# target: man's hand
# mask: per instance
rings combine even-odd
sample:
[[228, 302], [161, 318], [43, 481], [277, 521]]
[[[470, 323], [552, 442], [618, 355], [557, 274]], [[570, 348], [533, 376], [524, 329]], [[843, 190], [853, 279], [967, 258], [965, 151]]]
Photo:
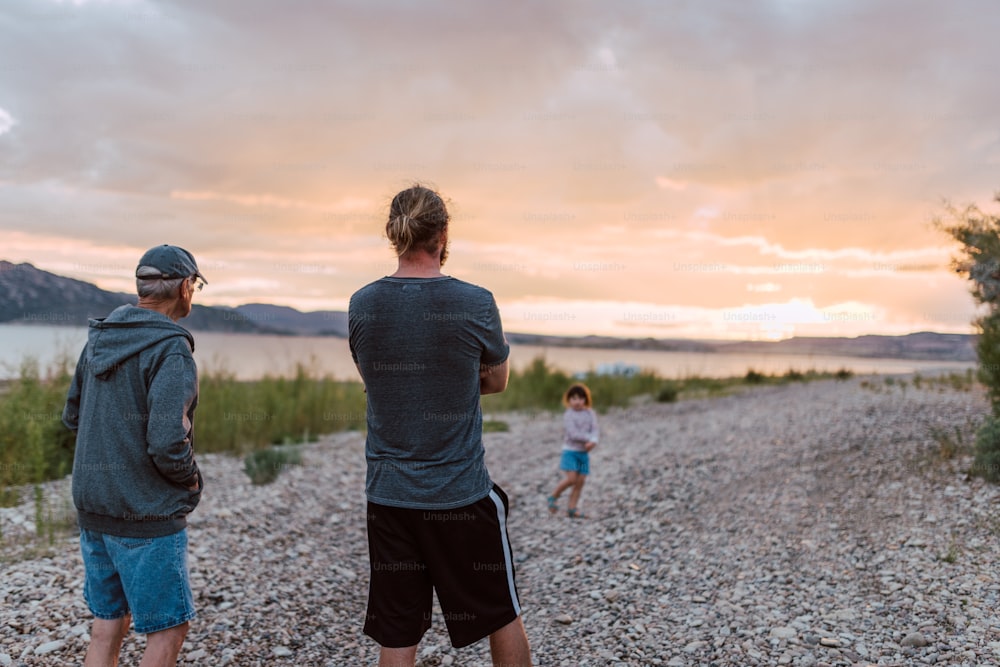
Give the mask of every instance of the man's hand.
[[590, 441], [592, 442], [588, 442], [584, 445], [586, 452], [589, 452], [597, 446], [597, 443]]

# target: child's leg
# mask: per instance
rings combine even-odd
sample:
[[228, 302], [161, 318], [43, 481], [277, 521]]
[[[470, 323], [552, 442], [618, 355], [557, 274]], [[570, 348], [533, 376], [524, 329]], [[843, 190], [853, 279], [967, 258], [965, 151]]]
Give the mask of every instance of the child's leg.
[[558, 498], [566, 489], [574, 485], [579, 475], [573, 471], [564, 471], [565, 477], [556, 487], [552, 494], [553, 498]]
[[571, 493], [568, 505], [568, 510], [574, 510], [577, 506], [587, 475], [580, 473], [576, 473], [576, 478], [572, 486], [573, 487]]

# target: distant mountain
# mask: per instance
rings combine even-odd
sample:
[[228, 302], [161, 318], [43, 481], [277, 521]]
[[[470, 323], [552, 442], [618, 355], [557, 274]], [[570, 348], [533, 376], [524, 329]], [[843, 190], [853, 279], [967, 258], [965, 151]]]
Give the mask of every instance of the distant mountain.
[[[717, 353], [826, 355], [930, 360], [975, 361], [976, 335], [922, 332], [899, 336], [866, 335], [854, 338], [800, 337], [774, 342], [703, 341], [686, 339], [623, 338], [603, 336], [555, 336], [507, 332], [511, 343], [537, 346]], [[85, 326], [88, 318], [105, 316], [120, 304], [137, 302], [135, 295], [105, 291], [92, 284], [40, 270], [29, 264], [14, 264], [0, 260], [0, 323]], [[195, 330], [260, 334], [327, 336], [346, 337], [348, 333], [348, 313], [341, 311], [302, 312], [289, 307], [254, 303], [231, 308], [195, 305], [191, 315], [182, 322], [185, 327]]]
[[919, 332], [900, 336], [866, 335], [853, 338], [818, 337], [797, 337], [782, 341], [768, 342], [750, 342], [714, 343], [716, 351], [724, 353], [753, 353], [827, 355], [928, 360], [973, 361], [977, 359], [975, 348], [977, 337], [969, 334], [947, 334], [931, 332]]
[[264, 304], [247, 304], [236, 307], [233, 311], [247, 320], [261, 326], [299, 335], [329, 336], [348, 337], [348, 314], [343, 311], [322, 311], [302, 312], [289, 307]]
[[[27, 263], [15, 264], [0, 260], [0, 323], [34, 325], [86, 326], [89, 318], [103, 318], [114, 309], [126, 303], [136, 304], [136, 295], [103, 290], [92, 284], [43, 271]], [[283, 333], [238, 316], [230, 309], [203, 306], [195, 304], [190, 315], [183, 320], [184, 327], [195, 330], [252, 333]]]
[[782, 354], [844, 356], [923, 360], [973, 361], [977, 358], [975, 350], [976, 336], [967, 334], [946, 334], [930, 332], [921, 332], [898, 336], [867, 335], [854, 338], [820, 337], [797, 337], [780, 341], [712, 341], [684, 339], [632, 339], [598, 336], [566, 337], [509, 333], [508, 337], [512, 343], [558, 347], [566, 346], [591, 348], [746, 354]]
[[507, 332], [508, 339], [511, 343], [527, 345], [559, 347], [576, 347], [606, 349], [643, 350], [693, 352], [717, 352], [715, 343], [686, 339], [624, 338], [592, 335], [584, 336], [560, 336]]

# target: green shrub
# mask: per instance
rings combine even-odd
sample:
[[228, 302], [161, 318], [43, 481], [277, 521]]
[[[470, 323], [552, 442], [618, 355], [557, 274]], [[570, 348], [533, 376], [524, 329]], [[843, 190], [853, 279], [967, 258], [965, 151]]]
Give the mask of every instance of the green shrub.
[[201, 377], [198, 408], [195, 419], [195, 446], [197, 451], [213, 452], [217, 451], [244, 452], [276, 444], [313, 441], [320, 435], [351, 429], [363, 429], [366, 422], [366, 401], [362, 384], [357, 381], [338, 381], [331, 378], [314, 376], [300, 363], [292, 377], [267, 377], [252, 381], [240, 381], [225, 371], [216, 371]]
[[744, 382], [748, 384], [761, 384], [767, 377], [763, 374], [751, 368], [748, 369], [744, 378]]
[[41, 374], [37, 361], [29, 358], [23, 362], [19, 370], [19, 377], [11, 381], [0, 396], [0, 498], [8, 502], [16, 502], [16, 495], [9, 487], [35, 483], [64, 476], [71, 471], [74, 448], [74, 435], [62, 424], [61, 417], [70, 380], [66, 361], [61, 362], [45, 376]]
[[677, 401], [679, 396], [679, 390], [676, 384], [671, 382], [663, 385], [657, 393], [656, 398], [657, 401], [663, 403], [672, 403]]
[[796, 382], [805, 380], [805, 375], [800, 371], [794, 369], [790, 369], [782, 376], [788, 381]]
[[268, 484], [276, 480], [281, 471], [288, 465], [301, 465], [301, 454], [298, 449], [286, 447], [272, 447], [251, 452], [244, 458], [244, 470], [254, 485]]
[[[960, 244], [960, 256], [953, 258], [952, 268], [972, 282], [972, 294], [975, 301], [988, 307], [988, 313], [976, 320], [980, 333], [976, 346], [979, 364], [978, 379], [985, 385], [991, 405], [991, 414], [977, 432], [974, 463], [971, 472], [994, 482], [1000, 482], [1000, 273], [997, 269], [1000, 258], [1000, 216], [987, 214], [971, 204], [962, 208], [946, 204], [947, 220], [938, 217], [935, 222], [938, 228]], [[954, 389], [969, 390], [972, 384], [972, 373], [966, 373], [967, 381], [952, 380]], [[994, 195], [994, 200], [1000, 202], [1000, 191]]]
[[[482, 396], [482, 409], [491, 413], [518, 410], [556, 410], [562, 407], [561, 403], [562, 395], [569, 386], [571, 379], [569, 375], [548, 365], [544, 357], [537, 357], [521, 371], [511, 370], [507, 387], [504, 392]], [[597, 392], [591, 387], [596, 399]]]
[[[853, 376], [853, 372], [846, 368], [842, 368], [835, 372], [834, 376], [836, 380], [845, 381]], [[914, 379], [915, 385], [919, 387], [919, 373]]]
[[965, 439], [965, 435], [962, 430], [958, 425], [954, 425], [951, 431], [947, 429], [936, 427], [930, 428], [930, 435], [937, 444], [937, 455], [940, 460], [945, 461], [954, 459], [959, 456], [966, 455], [970, 452], [970, 448]]
[[985, 420], [976, 433], [975, 454], [970, 473], [995, 483], [1000, 481], [1000, 417], [991, 414]]
[[[314, 441], [321, 435], [348, 429], [363, 429], [366, 422], [366, 399], [359, 381], [337, 381], [327, 377], [314, 377], [300, 364], [291, 378], [266, 377], [255, 381], [238, 381], [232, 373], [217, 371], [201, 374], [199, 400], [194, 426], [196, 453], [221, 451], [242, 453], [275, 444]], [[71, 378], [71, 365], [64, 360], [43, 376], [34, 360], [28, 359], [21, 365], [19, 377], [6, 383], [0, 395], [0, 505], [18, 502], [15, 487], [63, 477], [71, 472], [75, 443], [75, 435], [61, 423], [61, 416]]]
[[507, 422], [496, 420], [484, 420], [482, 430], [484, 433], [493, 432], [509, 432], [510, 428]]

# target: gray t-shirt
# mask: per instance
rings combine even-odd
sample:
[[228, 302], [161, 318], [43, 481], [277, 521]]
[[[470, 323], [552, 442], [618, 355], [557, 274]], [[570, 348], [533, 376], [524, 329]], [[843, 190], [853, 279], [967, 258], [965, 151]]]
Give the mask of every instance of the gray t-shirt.
[[439, 278], [383, 278], [360, 289], [352, 296], [349, 308], [350, 350], [364, 381], [367, 394], [367, 499], [375, 504], [420, 509], [450, 509], [470, 504], [488, 495], [493, 485], [484, 462], [479, 365], [505, 362], [510, 350], [504, 339], [499, 313], [493, 295], [486, 289], [447, 276]]

